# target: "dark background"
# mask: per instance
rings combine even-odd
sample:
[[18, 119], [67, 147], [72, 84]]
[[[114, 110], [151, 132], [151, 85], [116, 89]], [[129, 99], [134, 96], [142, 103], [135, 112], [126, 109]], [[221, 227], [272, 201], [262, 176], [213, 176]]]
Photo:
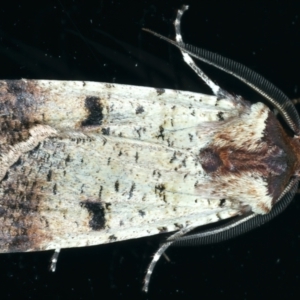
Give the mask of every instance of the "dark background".
[[[300, 97], [299, 55], [300, 51], [300, 8], [296, 1], [291, 2], [283, 1], [240, 3], [225, 1], [162, 1], [156, 0], [124, 1], [101, 0], [93, 1], [44, 0], [40, 1], [4, 1], [0, 8], [0, 79], [17, 79], [24, 78], [99, 81], [155, 87], [172, 88], [201, 92], [210, 92], [183, 62], [177, 49], [141, 30], [144, 26], [170, 37], [174, 37], [173, 21], [178, 7], [183, 3], [190, 4], [190, 10], [185, 14], [182, 24], [182, 31], [186, 42], [211, 50], [240, 62], [262, 74], [285, 92], [291, 98]], [[167, 253], [172, 262], [161, 259], [154, 272], [147, 296], [141, 292], [143, 276], [161, 237], [148, 238], [86, 248], [62, 250], [56, 273], [48, 273], [48, 263], [52, 252], [9, 254], [0, 254], [0, 299], [88, 299], [127, 298], [164, 299], [168, 296], [175, 298], [201, 298], [260, 299], [275, 296], [279, 298], [300, 299], [300, 215], [299, 196], [294, 201], [282, 215], [265, 226], [241, 237], [217, 245], [192, 248], [170, 248]], [[253, 94], [243, 88], [228, 76], [206, 68], [211, 76], [223, 87], [234, 93], [241, 93], [248, 98], [253, 98]]]

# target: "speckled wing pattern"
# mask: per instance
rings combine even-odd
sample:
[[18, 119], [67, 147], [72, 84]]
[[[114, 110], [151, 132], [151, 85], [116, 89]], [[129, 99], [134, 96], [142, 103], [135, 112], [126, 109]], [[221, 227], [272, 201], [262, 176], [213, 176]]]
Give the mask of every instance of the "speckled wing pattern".
[[0, 154], [0, 252], [31, 251], [94, 245], [142, 237], [177, 230], [189, 225], [201, 226], [239, 214], [246, 210], [251, 210], [257, 213], [267, 213], [288, 182], [292, 168], [294, 155], [286, 142], [286, 137], [280, 125], [267, 107], [261, 103], [251, 105], [243, 100], [235, 101], [189, 92], [122, 85], [90, 82], [33, 80], [0, 81]]

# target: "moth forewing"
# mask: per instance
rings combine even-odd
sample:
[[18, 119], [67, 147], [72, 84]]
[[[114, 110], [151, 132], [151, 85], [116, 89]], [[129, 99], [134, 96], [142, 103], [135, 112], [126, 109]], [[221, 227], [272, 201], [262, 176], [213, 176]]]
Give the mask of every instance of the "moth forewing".
[[[218, 132], [239, 115], [245, 108], [225, 99], [219, 100], [214, 96], [178, 91], [88, 82], [74, 82], [22, 80], [18, 81], [2, 81], [0, 90], [2, 133], [1, 157], [2, 165], [1, 197], [2, 221], [1, 252], [43, 250], [99, 244], [151, 235], [176, 230], [189, 224], [202, 225], [235, 215], [239, 212], [240, 203], [227, 201], [221, 205], [217, 195], [208, 201], [205, 197], [212, 193], [207, 176], [201, 164], [199, 152], [213, 138], [213, 132]], [[207, 185], [204, 198], [198, 191]]]

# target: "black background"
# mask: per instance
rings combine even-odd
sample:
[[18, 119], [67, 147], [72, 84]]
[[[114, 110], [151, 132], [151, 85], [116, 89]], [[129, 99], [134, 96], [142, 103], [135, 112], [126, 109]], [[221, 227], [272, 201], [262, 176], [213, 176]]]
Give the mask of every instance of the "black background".
[[[296, 1], [291, 2], [283, 1], [240, 3], [225, 1], [160, 1], [156, 0], [126, 1], [90, 1], [45, 0], [41, 1], [5, 1], [0, 8], [0, 79], [15, 79], [26, 78], [97, 81], [187, 90], [206, 93], [210, 92], [184, 63], [177, 49], [141, 30], [146, 27], [173, 38], [175, 33], [172, 24], [177, 10], [183, 3], [191, 5], [182, 22], [182, 30], [185, 42], [214, 51], [243, 63], [266, 77], [292, 98], [300, 97], [299, 55], [300, 51], [300, 8]], [[48, 273], [48, 262], [52, 252], [9, 254], [0, 254], [0, 299], [88, 299], [127, 298], [164, 299], [168, 296], [175, 298], [201, 298], [260, 299], [270, 297], [298, 299], [300, 295], [300, 207], [297, 198], [280, 217], [265, 226], [241, 237], [218, 245], [192, 248], [170, 248], [167, 253], [172, 262], [161, 259], [156, 268], [151, 281], [149, 294], [145, 295], [141, 291], [143, 276], [160, 239], [156, 237], [85, 248], [62, 250], [56, 273]], [[230, 92], [241, 93], [246, 97], [253, 98], [252, 94], [227, 76], [206, 68], [214, 79]]]

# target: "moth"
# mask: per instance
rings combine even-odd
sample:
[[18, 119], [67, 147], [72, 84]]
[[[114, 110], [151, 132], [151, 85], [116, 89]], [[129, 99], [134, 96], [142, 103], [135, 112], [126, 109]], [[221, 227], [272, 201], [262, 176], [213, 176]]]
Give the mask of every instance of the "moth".
[[[183, 91], [92, 82], [42, 80], [0, 80], [0, 112], [1, 136], [0, 154], [0, 249], [1, 253], [55, 250], [51, 270], [55, 269], [59, 249], [108, 243], [169, 232], [175, 232], [160, 246], [147, 270], [143, 289], [147, 291], [154, 267], [160, 256], [171, 244], [178, 245], [201, 244], [220, 241], [245, 232], [266, 222], [280, 213], [292, 200], [297, 190], [300, 166], [299, 149], [300, 120], [292, 101], [277, 88], [261, 76], [242, 65], [213, 53], [183, 43], [180, 30], [181, 17], [188, 7], [184, 7], [178, 11], [175, 23], [176, 42], [151, 31], [146, 30], [178, 47], [185, 61], [212, 90], [214, 96]], [[241, 97], [232, 95], [215, 84], [194, 62], [192, 57], [212, 65], [236, 77], [265, 97], [283, 117], [292, 132], [286, 131], [278, 121], [274, 113], [263, 103], [252, 104]], [[202, 225], [213, 223], [229, 218], [228, 223], [204, 231], [188, 234]]]

